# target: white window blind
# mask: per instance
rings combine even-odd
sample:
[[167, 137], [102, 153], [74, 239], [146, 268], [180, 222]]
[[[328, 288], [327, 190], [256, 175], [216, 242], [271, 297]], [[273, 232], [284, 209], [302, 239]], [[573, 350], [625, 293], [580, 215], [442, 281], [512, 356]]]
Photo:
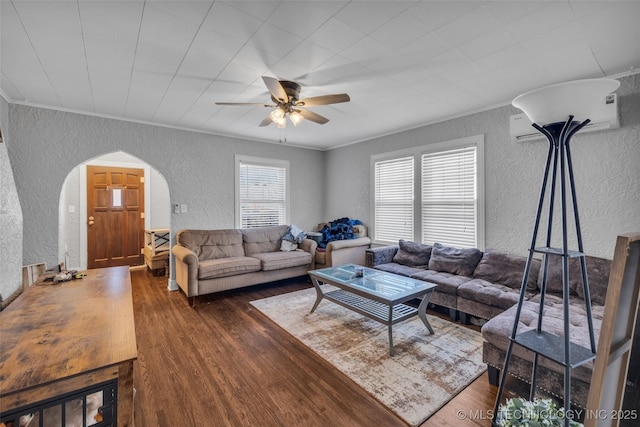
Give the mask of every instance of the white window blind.
[[374, 168], [375, 178], [375, 239], [379, 241], [396, 242], [400, 239], [412, 240], [414, 231], [414, 161], [413, 156], [375, 162]]
[[477, 231], [478, 214], [476, 179], [476, 146], [423, 154], [422, 159], [422, 242], [427, 244], [440, 243], [450, 246], [459, 247], [478, 247]]
[[241, 161], [239, 165], [239, 193], [240, 227], [247, 228], [269, 226], [286, 224], [287, 188], [286, 167], [272, 166]]

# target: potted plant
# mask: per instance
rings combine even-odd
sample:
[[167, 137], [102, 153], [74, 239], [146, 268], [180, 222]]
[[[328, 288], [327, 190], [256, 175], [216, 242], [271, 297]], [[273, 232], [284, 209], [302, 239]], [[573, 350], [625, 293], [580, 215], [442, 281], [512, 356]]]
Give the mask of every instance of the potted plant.
[[[505, 405], [500, 406], [496, 419], [497, 425], [501, 427], [548, 427], [564, 427], [565, 423], [565, 412], [564, 408], [557, 408], [556, 404], [550, 399], [538, 399], [531, 401], [520, 398], [513, 398], [507, 400]], [[584, 427], [582, 423], [570, 419], [568, 424], [572, 427]]]

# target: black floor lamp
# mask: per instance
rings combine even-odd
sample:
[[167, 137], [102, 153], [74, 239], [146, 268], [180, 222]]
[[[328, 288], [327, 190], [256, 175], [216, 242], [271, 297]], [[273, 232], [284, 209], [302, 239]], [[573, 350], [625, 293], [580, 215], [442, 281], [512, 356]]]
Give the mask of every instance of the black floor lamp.
[[[570, 414], [571, 396], [571, 370], [594, 359], [596, 348], [591, 311], [591, 304], [583, 243], [581, 231], [570, 146], [571, 138], [590, 122], [589, 118], [595, 106], [604, 101], [605, 97], [619, 87], [619, 81], [611, 79], [587, 79], [547, 86], [521, 95], [513, 100], [513, 105], [523, 111], [534, 125], [549, 141], [549, 149], [545, 167], [529, 253], [523, 277], [516, 314], [501, 376], [493, 414], [498, 414], [514, 345], [522, 346], [534, 353], [529, 400], [534, 400], [536, 388], [536, 375], [540, 356], [551, 360], [564, 367], [564, 405], [566, 413]], [[569, 262], [571, 258], [578, 258], [580, 265], [590, 337], [590, 349], [570, 342], [569, 295]], [[564, 336], [560, 337], [542, 330], [542, 323], [547, 281], [548, 261], [551, 256], [562, 257], [562, 271]], [[523, 333], [517, 331], [532, 259], [535, 253], [543, 255], [543, 272], [537, 328]], [[560, 184], [560, 213], [561, 245], [553, 248], [552, 235], [557, 185]], [[577, 244], [577, 250], [570, 250], [568, 240], [568, 203], [572, 204]], [[547, 227], [544, 245], [537, 245], [539, 228], [544, 208], [547, 191], [549, 189]], [[569, 427], [570, 417], [565, 417], [565, 426]]]

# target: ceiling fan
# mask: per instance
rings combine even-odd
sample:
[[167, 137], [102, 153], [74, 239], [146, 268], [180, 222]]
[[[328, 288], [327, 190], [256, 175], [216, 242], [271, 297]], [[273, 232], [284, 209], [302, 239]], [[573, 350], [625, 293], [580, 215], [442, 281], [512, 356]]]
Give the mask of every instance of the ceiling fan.
[[298, 83], [286, 80], [280, 80], [266, 76], [261, 76], [271, 95], [271, 100], [276, 104], [252, 103], [222, 102], [216, 102], [217, 105], [234, 106], [245, 106], [275, 108], [270, 113], [258, 126], [266, 126], [273, 122], [278, 127], [283, 129], [286, 125], [287, 114], [292, 123], [296, 126], [304, 119], [320, 124], [328, 123], [329, 119], [304, 108], [308, 107], [340, 103], [350, 101], [349, 95], [345, 93], [339, 94], [324, 95], [300, 99], [299, 98], [301, 87]]

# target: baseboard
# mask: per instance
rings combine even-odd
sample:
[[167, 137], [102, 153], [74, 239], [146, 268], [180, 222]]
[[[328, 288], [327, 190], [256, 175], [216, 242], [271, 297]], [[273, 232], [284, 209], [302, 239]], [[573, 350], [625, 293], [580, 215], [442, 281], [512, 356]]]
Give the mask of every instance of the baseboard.
[[168, 281], [168, 285], [167, 289], [171, 291], [176, 291], [180, 288], [179, 287], [176, 280], [174, 279], [169, 279]]

